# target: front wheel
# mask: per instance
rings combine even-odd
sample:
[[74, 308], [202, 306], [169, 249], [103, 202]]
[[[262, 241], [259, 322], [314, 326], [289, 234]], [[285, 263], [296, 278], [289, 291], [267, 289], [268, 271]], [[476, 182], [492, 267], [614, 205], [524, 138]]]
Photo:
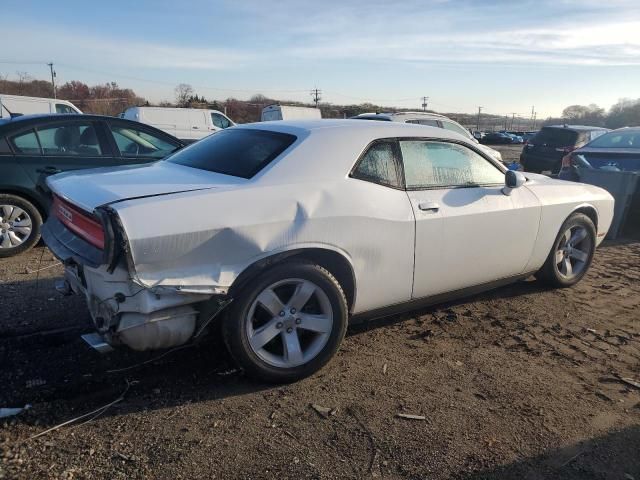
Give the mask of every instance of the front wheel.
[[536, 273], [536, 277], [552, 286], [564, 288], [572, 286], [579, 282], [586, 273], [591, 264], [595, 249], [596, 229], [591, 219], [586, 215], [579, 213], [574, 213], [563, 224], [546, 261], [542, 268]]
[[35, 206], [30, 202], [19, 196], [8, 194], [0, 194], [0, 258], [13, 256], [28, 250], [34, 246], [40, 238], [40, 232], [42, 223], [42, 219], [41, 215]]
[[325, 269], [318, 265], [302, 262], [288, 262], [270, 269], [250, 283], [232, 303], [222, 325], [225, 342], [233, 358], [246, 373], [258, 380], [279, 383], [292, 382], [308, 376], [320, 369], [334, 356], [346, 332], [348, 312], [345, 296], [338, 281]]

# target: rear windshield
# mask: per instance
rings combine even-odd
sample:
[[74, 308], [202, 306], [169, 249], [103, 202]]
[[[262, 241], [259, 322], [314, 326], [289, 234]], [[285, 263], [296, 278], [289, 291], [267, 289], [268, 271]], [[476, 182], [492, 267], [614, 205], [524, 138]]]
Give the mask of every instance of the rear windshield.
[[577, 142], [578, 134], [576, 131], [562, 128], [542, 128], [531, 142], [535, 145], [542, 144], [552, 147], [559, 147], [574, 146]]
[[171, 156], [167, 161], [203, 170], [249, 179], [255, 175], [278, 156], [296, 140], [295, 136], [287, 134], [262, 130], [230, 128], [211, 135], [195, 143]]
[[640, 130], [629, 130], [625, 131], [615, 131], [601, 136], [592, 141], [588, 146], [598, 148], [640, 148]]

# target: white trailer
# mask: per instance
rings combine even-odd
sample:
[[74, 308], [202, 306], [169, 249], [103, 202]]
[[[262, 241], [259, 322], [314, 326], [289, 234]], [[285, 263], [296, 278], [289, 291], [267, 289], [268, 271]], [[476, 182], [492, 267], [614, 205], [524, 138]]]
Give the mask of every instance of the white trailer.
[[262, 110], [261, 121], [292, 120], [314, 120], [321, 119], [321, 111], [317, 108], [280, 105], [277, 104], [273, 105], [269, 105]]

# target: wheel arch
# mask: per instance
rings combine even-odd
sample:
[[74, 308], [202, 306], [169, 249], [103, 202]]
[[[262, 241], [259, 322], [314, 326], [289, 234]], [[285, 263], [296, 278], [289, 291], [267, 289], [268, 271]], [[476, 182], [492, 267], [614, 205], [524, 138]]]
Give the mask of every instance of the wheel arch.
[[597, 233], [598, 223], [598, 214], [597, 210], [593, 205], [587, 204], [582, 204], [577, 207], [573, 210], [569, 216], [575, 213], [581, 213], [585, 215], [591, 219], [594, 224]]
[[307, 260], [323, 267], [334, 276], [342, 288], [346, 298], [349, 312], [352, 312], [356, 297], [356, 281], [355, 272], [351, 261], [344, 252], [324, 246], [307, 246], [274, 253], [256, 261], [243, 270], [234, 281], [228, 290], [228, 294], [232, 297], [239, 292], [251, 281], [261, 274], [277, 265], [294, 260]]

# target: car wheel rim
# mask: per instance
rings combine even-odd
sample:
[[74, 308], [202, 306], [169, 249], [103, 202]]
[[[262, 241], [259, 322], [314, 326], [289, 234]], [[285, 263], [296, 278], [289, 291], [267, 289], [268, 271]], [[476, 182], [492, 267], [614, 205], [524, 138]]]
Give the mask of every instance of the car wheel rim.
[[261, 360], [272, 366], [280, 368], [291, 368], [305, 364], [314, 359], [322, 350], [328, 341], [333, 327], [333, 308], [327, 295], [318, 285], [308, 280], [291, 278], [276, 282], [264, 289], [253, 301], [246, 317], [246, 332], [251, 349]]
[[593, 243], [588, 233], [587, 229], [581, 226], [574, 226], [567, 229], [562, 236], [555, 253], [555, 262], [556, 268], [560, 276], [566, 279], [572, 279], [582, 274], [586, 267], [593, 247]]
[[15, 205], [6, 204], [0, 206], [0, 249], [6, 249], [15, 248], [23, 244], [30, 236], [32, 232], [32, 219], [26, 211]]

